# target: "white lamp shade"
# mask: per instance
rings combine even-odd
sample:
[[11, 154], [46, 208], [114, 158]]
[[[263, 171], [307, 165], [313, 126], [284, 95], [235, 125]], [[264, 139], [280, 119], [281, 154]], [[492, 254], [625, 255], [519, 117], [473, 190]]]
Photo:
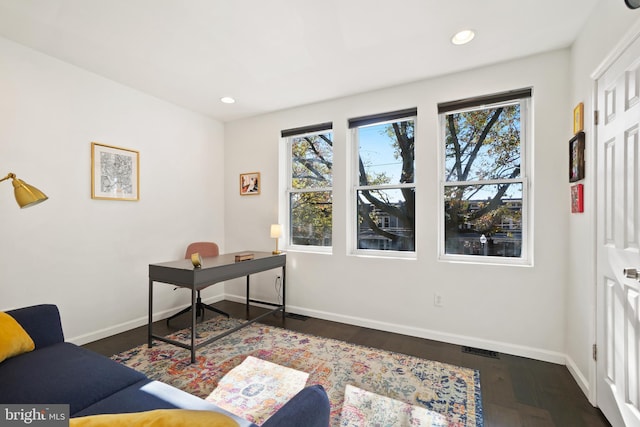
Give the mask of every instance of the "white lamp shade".
[[270, 234], [271, 238], [280, 238], [282, 235], [282, 226], [279, 224], [273, 224], [271, 225]]

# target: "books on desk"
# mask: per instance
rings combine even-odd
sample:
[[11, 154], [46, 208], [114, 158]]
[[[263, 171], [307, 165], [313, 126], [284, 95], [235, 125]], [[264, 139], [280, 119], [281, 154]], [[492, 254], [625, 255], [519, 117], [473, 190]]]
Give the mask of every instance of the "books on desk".
[[252, 253], [244, 253], [236, 255], [235, 256], [235, 262], [239, 262], [249, 260], [254, 259], [254, 254]]

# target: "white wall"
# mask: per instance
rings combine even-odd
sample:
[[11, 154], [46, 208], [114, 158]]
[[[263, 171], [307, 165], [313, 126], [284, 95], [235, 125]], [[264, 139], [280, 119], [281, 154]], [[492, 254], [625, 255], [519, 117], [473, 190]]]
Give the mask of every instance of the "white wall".
[[[231, 250], [271, 250], [274, 241], [269, 238], [269, 224], [278, 221], [278, 154], [281, 129], [332, 121], [334, 125], [334, 211], [333, 255], [288, 252], [288, 307], [294, 312], [435, 339], [472, 345], [564, 363], [564, 321], [568, 209], [567, 174], [567, 125], [572, 119], [569, 98], [569, 50], [563, 50], [476, 70], [228, 123], [225, 127], [226, 200], [225, 205], [227, 247]], [[535, 267], [515, 267], [446, 263], [437, 261], [438, 209], [438, 150], [437, 103], [510, 90], [533, 86], [534, 96], [534, 211]], [[345, 158], [348, 148], [346, 125], [348, 118], [411, 107], [418, 107], [416, 138], [417, 202], [417, 260], [357, 257], [347, 254], [346, 233], [348, 219], [345, 214], [349, 190]], [[238, 195], [238, 173], [258, 171], [262, 173], [262, 195], [249, 197]], [[265, 275], [261, 283], [260, 297], [273, 296], [273, 276]], [[240, 281], [226, 287], [230, 294], [243, 295]], [[436, 292], [443, 296], [444, 308], [434, 308], [433, 299]]]
[[[595, 391], [591, 385], [595, 380], [595, 365], [591, 356], [591, 347], [595, 342], [595, 295], [596, 207], [595, 203], [596, 195], [596, 152], [593, 136], [595, 132], [593, 124], [593, 95], [594, 83], [590, 76], [605, 59], [616, 45], [634, 26], [637, 30], [640, 23], [640, 12], [627, 9], [623, 1], [599, 1], [572, 49], [571, 64], [571, 107], [582, 101], [585, 105], [586, 161], [586, 177], [583, 182], [585, 190], [585, 212], [581, 214], [568, 214], [570, 239], [568, 255], [569, 269], [569, 280], [567, 284], [566, 325], [566, 351], [568, 359], [567, 364], [585, 393], [593, 400]], [[570, 138], [573, 130], [569, 121], [565, 127], [566, 139]], [[565, 191], [569, 192], [569, 183]]]
[[[86, 342], [146, 323], [148, 278], [148, 264], [182, 257], [187, 243], [196, 240], [212, 239], [224, 244], [224, 210], [219, 206], [224, 197], [224, 162], [223, 127], [221, 123], [177, 107], [0, 38], [0, 174], [11, 172], [45, 192], [50, 200], [21, 211], [13, 199], [13, 188], [9, 181], [0, 184], [0, 308], [5, 309], [40, 303], [56, 303], [61, 310], [66, 337], [77, 342]], [[92, 141], [140, 150], [140, 202], [91, 200], [90, 194], [90, 147]], [[157, 285], [157, 313], [186, 304], [189, 299], [187, 291], [175, 291], [168, 285]], [[207, 297], [222, 298], [222, 289], [209, 288]]]

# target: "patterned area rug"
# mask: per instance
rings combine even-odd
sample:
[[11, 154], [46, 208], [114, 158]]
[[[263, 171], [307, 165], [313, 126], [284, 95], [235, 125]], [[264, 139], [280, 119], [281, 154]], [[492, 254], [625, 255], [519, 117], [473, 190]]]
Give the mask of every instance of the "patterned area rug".
[[341, 420], [340, 427], [402, 426], [423, 427], [448, 427], [447, 416], [416, 406], [360, 389], [351, 385], [347, 385], [341, 413]]
[[[310, 374], [306, 384], [322, 384], [327, 391], [331, 404], [331, 426], [340, 426], [340, 416], [347, 384], [373, 393], [444, 415], [449, 427], [483, 427], [479, 375], [478, 371], [405, 355], [314, 336], [280, 328], [254, 323], [198, 350], [196, 362], [190, 365], [190, 351], [157, 341], [150, 350], [146, 344], [114, 356], [114, 360], [141, 371], [151, 378], [165, 382], [202, 398], [207, 398], [226, 374], [250, 356]], [[243, 321], [217, 317], [199, 325], [196, 339], [200, 341], [237, 325]], [[189, 342], [191, 332], [187, 329], [172, 334], [171, 338]]]

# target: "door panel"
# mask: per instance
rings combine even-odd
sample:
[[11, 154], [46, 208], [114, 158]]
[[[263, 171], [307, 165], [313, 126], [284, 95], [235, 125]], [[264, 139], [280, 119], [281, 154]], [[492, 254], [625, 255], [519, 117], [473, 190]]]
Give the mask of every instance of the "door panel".
[[597, 82], [597, 103], [602, 119], [597, 128], [597, 247], [597, 340], [600, 351], [597, 363], [597, 403], [613, 426], [640, 426], [640, 281], [640, 184], [639, 180], [640, 76], [640, 39], [634, 42]]

